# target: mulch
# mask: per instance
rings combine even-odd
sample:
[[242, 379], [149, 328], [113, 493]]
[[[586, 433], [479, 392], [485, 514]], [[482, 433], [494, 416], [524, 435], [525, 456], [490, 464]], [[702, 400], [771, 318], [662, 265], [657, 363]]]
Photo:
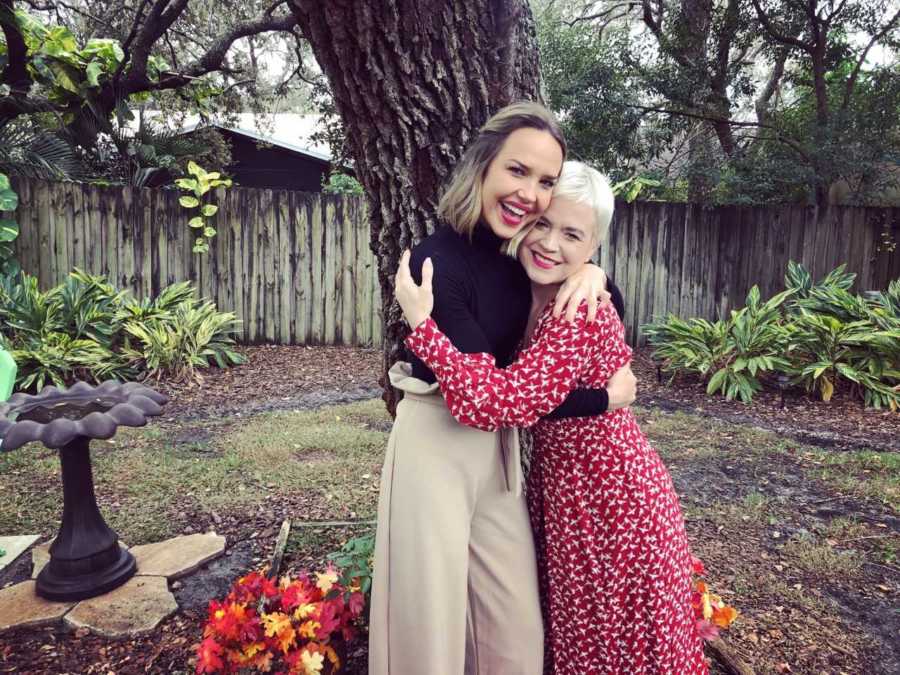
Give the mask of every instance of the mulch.
[[[695, 377], [679, 376], [672, 381], [664, 372], [660, 382], [648, 347], [636, 349], [632, 367], [638, 379], [638, 405], [705, 414], [732, 422], [760, 426], [811, 444], [840, 449], [900, 450], [900, 413], [883, 410], [866, 409], [847, 389], [839, 389], [827, 404], [797, 389], [785, 392], [783, 408], [779, 389], [770, 387], [758, 393], [751, 404], [726, 400], [721, 395], [707, 396], [704, 383]], [[263, 345], [244, 347], [240, 350], [250, 358], [247, 364], [227, 370], [213, 369], [204, 373], [202, 383], [159, 386], [173, 398], [165, 413], [169, 419], [239, 409], [264, 399], [289, 399], [305, 392], [378, 386], [382, 356], [380, 350], [329, 346], [320, 347]]]
[[171, 397], [163, 415], [169, 418], [200, 417], [252, 407], [259, 402], [295, 398], [304, 393], [323, 391], [341, 391], [361, 387], [377, 387], [381, 365], [381, 350], [339, 346], [295, 346], [260, 345], [256, 346], [242, 346], [237, 350], [248, 358], [247, 364], [224, 370], [214, 368], [203, 372], [199, 381], [179, 383], [162, 382], [154, 386]]
[[739, 400], [727, 401], [721, 394], [707, 395], [705, 383], [698, 378], [681, 375], [672, 380], [670, 375], [664, 372], [659, 375], [649, 347], [635, 349], [632, 366], [638, 381], [638, 405], [705, 414], [731, 422], [759, 426], [806, 443], [836, 449], [869, 449], [881, 451], [900, 451], [900, 413], [887, 410], [866, 409], [848, 388], [838, 388], [830, 402], [826, 403], [798, 388], [785, 391], [783, 408], [781, 391], [773, 386], [765, 388], [755, 396], [752, 403], [746, 404]]

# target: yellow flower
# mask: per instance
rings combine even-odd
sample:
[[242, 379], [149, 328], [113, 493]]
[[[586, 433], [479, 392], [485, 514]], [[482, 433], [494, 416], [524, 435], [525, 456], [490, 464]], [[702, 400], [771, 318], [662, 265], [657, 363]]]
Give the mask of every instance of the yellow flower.
[[310, 651], [304, 650], [301, 655], [301, 661], [304, 668], [304, 675], [316, 675], [322, 671], [324, 663], [324, 656], [319, 653], [310, 654]]

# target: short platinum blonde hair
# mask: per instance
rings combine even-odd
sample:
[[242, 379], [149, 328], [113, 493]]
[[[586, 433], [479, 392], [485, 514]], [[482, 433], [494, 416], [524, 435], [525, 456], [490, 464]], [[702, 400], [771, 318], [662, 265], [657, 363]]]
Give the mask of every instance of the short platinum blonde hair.
[[490, 118], [480, 130], [478, 135], [465, 152], [458, 164], [440, 199], [437, 212], [439, 217], [461, 234], [471, 235], [482, 214], [482, 184], [488, 168], [511, 133], [522, 128], [531, 128], [548, 132], [560, 146], [564, 159], [566, 154], [566, 144], [554, 114], [542, 105], [534, 102], [522, 101], [504, 107]]
[[[564, 198], [589, 207], [595, 217], [590, 232], [595, 245], [599, 245], [606, 238], [614, 211], [614, 196], [607, 177], [595, 169], [581, 162], [575, 161], [566, 161], [553, 190], [552, 199]], [[506, 253], [513, 257], [517, 256], [518, 247], [531, 230], [533, 224], [514, 235], [506, 245]]]

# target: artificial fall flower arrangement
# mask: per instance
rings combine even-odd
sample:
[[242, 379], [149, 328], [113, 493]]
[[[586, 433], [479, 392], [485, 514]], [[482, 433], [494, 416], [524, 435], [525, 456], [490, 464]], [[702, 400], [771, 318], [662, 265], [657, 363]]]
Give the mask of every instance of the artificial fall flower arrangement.
[[[718, 595], [711, 593], [706, 583], [700, 579], [695, 579], [692, 595], [692, 603], [695, 613], [698, 631], [702, 638], [708, 641], [717, 638], [720, 628], [728, 628], [740, 614], [734, 607], [726, 605]], [[702, 561], [692, 556], [692, 571], [697, 577], [705, 575], [705, 571]]]
[[277, 584], [260, 572], [252, 572], [237, 581], [224, 601], [211, 601], [203, 638], [197, 649], [196, 673], [232, 673], [251, 671], [306, 675], [327, 675], [339, 671], [341, 663], [332, 643], [339, 638], [348, 641], [353, 638], [355, 624], [365, 607], [365, 597], [358, 585], [352, 581], [346, 586], [340, 585], [337, 571], [331, 567], [326, 572], [314, 574], [315, 578], [303, 574], [294, 579], [283, 577]]

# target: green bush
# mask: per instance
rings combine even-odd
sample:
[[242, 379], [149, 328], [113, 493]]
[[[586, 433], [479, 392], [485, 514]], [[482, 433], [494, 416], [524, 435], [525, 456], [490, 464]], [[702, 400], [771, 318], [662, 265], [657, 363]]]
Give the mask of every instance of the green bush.
[[135, 300], [127, 291], [118, 291], [102, 276], [93, 276], [75, 269], [62, 284], [46, 292], [40, 292], [36, 279], [28, 275], [0, 278], [0, 336], [4, 348], [11, 352], [18, 365], [17, 388], [37, 391], [50, 382], [60, 386], [77, 379], [99, 382], [108, 379], [172, 378], [178, 380], [197, 377], [196, 369], [216, 365], [223, 368], [243, 362], [243, 357], [234, 350], [233, 332], [238, 322], [232, 313], [218, 312], [212, 302], [195, 299], [190, 283], [184, 282], [167, 287], [154, 299]]
[[748, 403], [773, 375], [787, 376], [790, 383], [818, 393], [824, 401], [830, 400], [836, 387], [843, 381], [867, 406], [897, 409], [900, 404], [900, 280], [892, 282], [886, 290], [867, 298], [849, 293], [856, 276], [839, 266], [816, 285], [802, 265], [790, 261], [785, 279], [786, 290], [762, 303], [757, 286], [750, 290], [745, 307], [731, 312], [729, 318], [712, 323], [701, 319], [684, 320], [672, 315], [645, 327], [655, 357], [673, 377], [680, 373], [694, 373], [706, 380], [708, 393], [720, 391], [729, 399], [738, 398]]

